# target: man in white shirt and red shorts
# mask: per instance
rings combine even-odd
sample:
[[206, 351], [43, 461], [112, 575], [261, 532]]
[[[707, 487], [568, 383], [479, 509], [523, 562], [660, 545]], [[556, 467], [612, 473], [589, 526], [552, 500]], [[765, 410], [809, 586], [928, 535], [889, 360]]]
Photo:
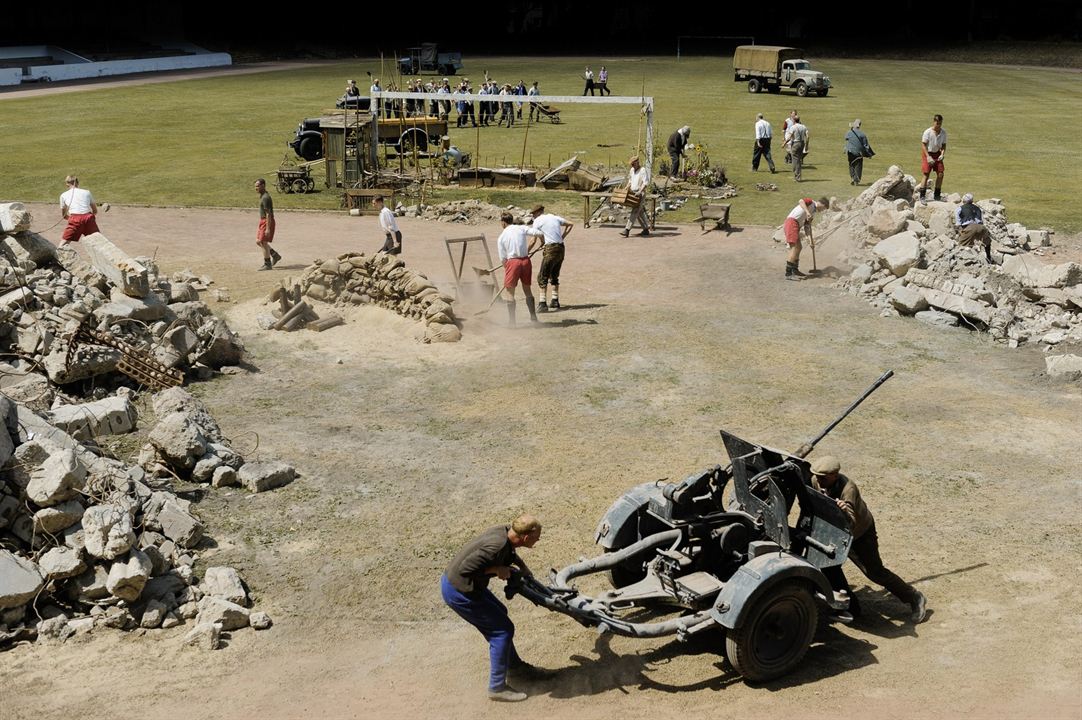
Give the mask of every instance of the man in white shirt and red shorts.
[[69, 221], [63, 233], [60, 247], [64, 247], [73, 242], [78, 242], [81, 237], [99, 232], [96, 222], [97, 206], [92, 195], [89, 191], [79, 188], [78, 176], [68, 175], [65, 180], [68, 189], [60, 195], [61, 216]]
[[934, 171], [936, 176], [933, 200], [941, 201], [941, 190], [944, 174], [944, 166], [943, 162], [947, 143], [947, 133], [942, 127], [943, 117], [937, 113], [933, 118], [933, 125], [924, 131], [922, 138], [922, 165], [921, 169], [923, 177], [922, 182], [918, 187], [920, 204], [926, 204], [925, 196], [930, 174]]
[[531, 322], [539, 322], [536, 314], [535, 301], [531, 288], [532, 265], [530, 256], [538, 243], [534, 238], [543, 238], [542, 232], [528, 225], [515, 224], [513, 216], [509, 213], [502, 213], [501, 220], [503, 229], [497, 242], [498, 255], [504, 268], [504, 279], [503, 290], [508, 310], [509, 324], [514, 325], [516, 321], [515, 315], [516, 311], [515, 288], [521, 282]]
[[805, 229], [810, 242], [814, 242], [812, 235], [812, 222], [815, 212], [829, 208], [829, 201], [826, 197], [815, 200], [808, 198], [802, 198], [795, 208], [791, 211], [783, 225], [786, 243], [790, 246], [787, 258], [785, 276], [787, 280], [799, 281], [807, 275], [799, 270], [799, 258], [802, 248], [800, 237], [801, 226]]

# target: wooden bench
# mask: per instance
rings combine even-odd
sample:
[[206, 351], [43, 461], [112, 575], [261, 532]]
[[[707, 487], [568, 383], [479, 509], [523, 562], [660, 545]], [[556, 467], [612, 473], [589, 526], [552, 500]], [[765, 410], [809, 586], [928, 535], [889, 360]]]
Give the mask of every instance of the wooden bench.
[[[584, 200], [584, 227], [590, 227], [594, 214], [598, 214], [608, 200], [610, 202], [614, 191], [593, 191], [580, 193]], [[660, 195], [654, 194], [647, 194], [642, 201], [650, 204], [646, 210], [651, 232], [655, 229], [657, 210], [657, 201]], [[597, 209], [591, 209], [593, 199], [600, 199]]]
[[346, 209], [358, 209], [361, 214], [379, 214], [372, 205], [372, 198], [381, 195], [385, 198], [385, 205], [393, 211], [396, 205], [394, 189], [366, 188], [347, 188], [345, 191]]
[[[700, 217], [696, 218], [693, 222], [699, 222], [704, 234], [714, 230], [730, 230], [729, 216], [731, 205], [722, 203], [704, 203], [700, 205]], [[711, 227], [707, 228], [707, 223], [714, 223]]]

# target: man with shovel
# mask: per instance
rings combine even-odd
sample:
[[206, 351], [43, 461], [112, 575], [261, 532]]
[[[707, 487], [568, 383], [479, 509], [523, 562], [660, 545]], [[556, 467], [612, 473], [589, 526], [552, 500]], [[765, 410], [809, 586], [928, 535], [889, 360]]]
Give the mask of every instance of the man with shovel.
[[814, 239], [812, 233], [812, 223], [815, 213], [829, 207], [829, 200], [824, 197], [817, 200], [810, 198], [802, 198], [795, 208], [790, 212], [783, 225], [785, 240], [789, 247], [786, 264], [785, 278], [789, 280], [798, 281], [803, 279], [807, 275], [799, 270], [799, 259], [802, 248], [800, 237], [801, 226], [805, 231], [809, 241], [814, 249]]
[[539, 322], [536, 314], [535, 301], [531, 288], [532, 263], [530, 257], [540, 241], [533, 239], [543, 237], [542, 231], [527, 225], [515, 224], [513, 216], [506, 212], [501, 214], [502, 231], [497, 242], [498, 255], [504, 270], [503, 292], [506, 301], [510, 326], [516, 324], [516, 313], [515, 288], [521, 282], [531, 322]]

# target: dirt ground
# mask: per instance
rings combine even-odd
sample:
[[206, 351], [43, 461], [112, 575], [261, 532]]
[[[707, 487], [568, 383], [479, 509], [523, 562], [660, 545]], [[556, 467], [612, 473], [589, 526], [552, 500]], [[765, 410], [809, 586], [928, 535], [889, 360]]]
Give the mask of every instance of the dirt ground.
[[[455, 304], [465, 323], [462, 343], [424, 346], [413, 339], [417, 324], [374, 307], [351, 310], [346, 325], [324, 333], [259, 331], [260, 298], [317, 257], [380, 247], [375, 218], [311, 213], [279, 213], [280, 268], [259, 274], [254, 212], [115, 207], [99, 221], [106, 235], [134, 254], [154, 254], [165, 271], [189, 268], [230, 289], [235, 304], [209, 302], [244, 336], [253, 372], [194, 385], [238, 448], [296, 463], [302, 478], [272, 493], [213, 490], [197, 506], [215, 543], [200, 551], [199, 566], [228, 563], [240, 569], [274, 629], [233, 632], [227, 647], [212, 654], [180, 647], [185, 627], [142, 635], [100, 631], [58, 647], [21, 646], [0, 654], [0, 706], [3, 717], [158, 718], [497, 718], [513, 713], [556, 718], [781, 717], [1082, 718], [1082, 654], [1080, 489], [1082, 396], [1078, 385], [1047, 381], [1038, 350], [1005, 350], [976, 333], [935, 329], [911, 320], [881, 318], [871, 306], [830, 288], [830, 279], [788, 283], [769, 227], [701, 235], [697, 227], [665, 227], [652, 239], [621, 239], [614, 228], [575, 228], [568, 242], [561, 297], [564, 307], [537, 327], [506, 328], [503, 308], [473, 318], [483, 304]], [[742, 682], [720, 655], [721, 638], [634, 640], [604, 636], [517, 598], [510, 603], [522, 656], [559, 673], [530, 687], [526, 705], [508, 709], [484, 698], [488, 656], [482, 638], [440, 603], [437, 579], [457, 547], [480, 530], [530, 509], [545, 523], [544, 537], [525, 557], [534, 569], [558, 567], [590, 554], [596, 521], [626, 487], [656, 478], [676, 479], [724, 460], [718, 429], [791, 451], [818, 431], [887, 368], [897, 374], [824, 441], [817, 452], [837, 455], [876, 515], [886, 564], [927, 594], [931, 613], [924, 625], [909, 625], [907, 608], [846, 566], [868, 616], [856, 627], [822, 626], [800, 670], [761, 687]], [[451, 269], [442, 239], [485, 231], [493, 250], [497, 227], [472, 228], [404, 219], [405, 262], [450, 290]], [[34, 206], [40, 228], [52, 222], [54, 207]]]

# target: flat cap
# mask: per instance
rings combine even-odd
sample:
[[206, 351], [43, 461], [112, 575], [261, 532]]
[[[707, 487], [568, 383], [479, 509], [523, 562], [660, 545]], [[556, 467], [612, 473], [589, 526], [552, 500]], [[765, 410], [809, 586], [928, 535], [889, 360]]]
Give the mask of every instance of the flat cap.
[[813, 475], [820, 476], [840, 472], [840, 463], [834, 456], [827, 455], [817, 458], [811, 465], [811, 471]]

